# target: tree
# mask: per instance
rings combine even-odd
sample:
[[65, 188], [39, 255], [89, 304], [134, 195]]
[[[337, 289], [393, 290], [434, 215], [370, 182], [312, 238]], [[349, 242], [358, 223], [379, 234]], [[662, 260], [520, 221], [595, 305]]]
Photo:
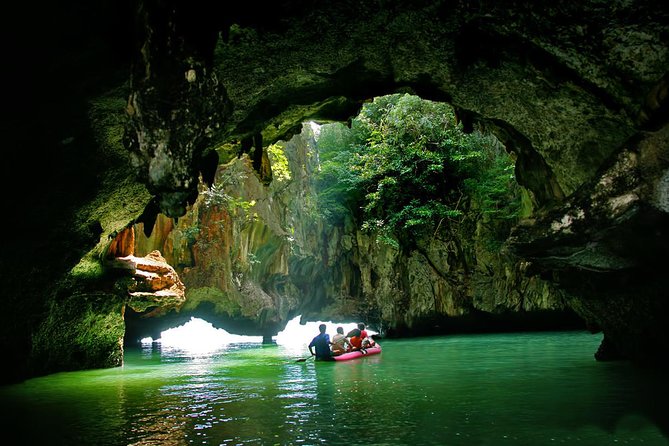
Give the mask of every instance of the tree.
[[474, 200], [478, 212], [497, 218], [512, 218], [517, 215], [520, 203], [513, 174], [513, 162], [494, 138], [484, 136], [480, 133], [465, 134], [455, 122], [454, 112], [448, 104], [424, 100], [416, 96], [396, 94], [377, 98], [372, 102], [365, 104], [347, 132], [338, 127], [336, 131], [323, 126], [318, 144], [323, 153], [320, 181], [320, 200], [325, 215], [341, 215], [346, 211], [356, 214], [357, 207], [362, 229], [374, 231], [385, 241], [411, 239], [414, 235], [430, 231], [448, 221], [461, 218]]

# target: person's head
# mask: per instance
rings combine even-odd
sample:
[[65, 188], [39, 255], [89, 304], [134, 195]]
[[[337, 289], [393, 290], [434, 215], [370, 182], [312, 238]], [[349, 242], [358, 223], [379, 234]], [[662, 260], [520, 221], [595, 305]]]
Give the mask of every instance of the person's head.
[[340, 327], [337, 327], [336, 331], [338, 334], [342, 334], [344, 333], [343, 331], [343, 327], [339, 326]]
[[360, 330], [364, 330], [365, 328], [365, 324], [363, 323], [358, 323], [358, 327]]
[[321, 324], [320, 323], [319, 328], [320, 333], [325, 333], [326, 329], [326, 324]]

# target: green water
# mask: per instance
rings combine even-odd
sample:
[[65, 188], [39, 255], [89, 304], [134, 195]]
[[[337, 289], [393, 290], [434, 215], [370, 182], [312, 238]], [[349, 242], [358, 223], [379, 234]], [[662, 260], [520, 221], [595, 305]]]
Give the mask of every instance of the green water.
[[592, 359], [602, 336], [579, 332], [453, 336], [404, 340], [384, 340], [382, 354], [352, 361], [332, 363], [294, 362], [307, 351], [305, 347], [234, 345], [214, 353], [191, 355], [179, 350], [160, 350], [158, 346], [128, 351], [125, 364], [122, 368], [62, 373], [1, 388], [3, 444], [88, 445], [228, 445], [241, 444], [264, 445], [556, 445], [611, 445], [624, 444], [667, 445], [667, 386], [659, 374], [638, 370], [625, 363], [600, 363]]

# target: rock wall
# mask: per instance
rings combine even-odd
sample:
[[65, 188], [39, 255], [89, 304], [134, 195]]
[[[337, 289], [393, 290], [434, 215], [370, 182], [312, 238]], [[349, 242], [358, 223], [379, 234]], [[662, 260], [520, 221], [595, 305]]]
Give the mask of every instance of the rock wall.
[[664, 351], [668, 333], [665, 321], [669, 312], [666, 291], [669, 284], [665, 269], [668, 241], [669, 216], [666, 211], [667, 177], [669, 170], [669, 125], [655, 131], [645, 132], [636, 139], [628, 142], [624, 150], [603, 167], [595, 179], [582, 187], [561, 206], [518, 227], [509, 241], [510, 248], [529, 262], [534, 271], [552, 271], [554, 281], [575, 296], [570, 304], [591, 326], [601, 328], [605, 334], [605, 341], [597, 354], [600, 359], [634, 358], [643, 363], [667, 363]]
[[[160, 215], [149, 239], [145, 237], [141, 226], [137, 227], [136, 251], [160, 250], [177, 269], [185, 284], [187, 299], [184, 305], [168, 319], [172, 323], [197, 315], [230, 331], [272, 337], [296, 314], [307, 320], [362, 320], [388, 335], [514, 329], [530, 326], [548, 328], [569, 326], [575, 319], [563, 318], [568, 312], [564, 293], [535, 276], [526, 277], [522, 262], [486, 248], [479, 234], [485, 230], [480, 222], [445, 225], [436, 229], [432, 238], [418, 240], [417, 247], [408, 251], [377, 242], [375, 235], [362, 233], [350, 220], [346, 226], [329, 226], [319, 213], [316, 180], [319, 163], [318, 146], [312, 124], [304, 124], [301, 134], [268, 149], [273, 181], [266, 187], [247, 154], [219, 167], [212, 188], [204, 186], [196, 203], [176, 225], [168, 224], [166, 216]], [[166, 327], [164, 320], [144, 320], [129, 323], [134, 338], [140, 338], [158, 332], [157, 326]], [[543, 327], [534, 318], [552, 311], [554, 318], [541, 318]]]

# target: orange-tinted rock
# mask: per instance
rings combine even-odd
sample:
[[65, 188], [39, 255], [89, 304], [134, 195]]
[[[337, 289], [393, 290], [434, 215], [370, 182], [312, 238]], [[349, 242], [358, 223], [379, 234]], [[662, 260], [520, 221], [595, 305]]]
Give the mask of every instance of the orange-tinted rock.
[[112, 267], [132, 271], [134, 282], [127, 288], [131, 297], [128, 305], [136, 311], [141, 312], [151, 307], [159, 307], [163, 311], [179, 307], [185, 302], [185, 286], [172, 266], [168, 264], [159, 251], [155, 250], [144, 257], [127, 256], [115, 258], [112, 263]]
[[112, 241], [107, 252], [109, 257], [122, 257], [129, 256], [134, 254], [135, 236], [134, 227], [130, 226], [122, 230]]

